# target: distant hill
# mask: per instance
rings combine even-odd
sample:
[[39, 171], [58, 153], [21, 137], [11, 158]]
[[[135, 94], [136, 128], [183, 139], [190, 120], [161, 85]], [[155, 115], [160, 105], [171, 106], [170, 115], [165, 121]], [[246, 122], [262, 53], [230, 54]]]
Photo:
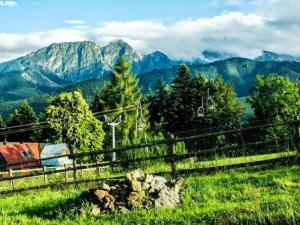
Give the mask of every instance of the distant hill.
[[[261, 62], [243, 58], [232, 58], [221, 61], [217, 61], [212, 63], [207, 64], [189, 65], [192, 74], [195, 75], [200, 74], [208, 79], [214, 78], [217, 75], [223, 75], [225, 82], [232, 82], [237, 92], [240, 97], [246, 96], [249, 94], [249, 90], [254, 84], [256, 75], [260, 74], [261, 75], [278, 74], [276, 75], [286, 76], [295, 81], [300, 81], [300, 63], [284, 61], [285, 62], [277, 62], [273, 61], [267, 62]], [[157, 80], [161, 78], [167, 82], [167, 83], [171, 83], [175, 76], [176, 76], [177, 68], [176, 66], [171, 68], [154, 71], [147, 73], [139, 75], [140, 83], [144, 93], [151, 89], [155, 89], [157, 84]]]
[[[57, 90], [44, 94], [26, 99], [37, 113], [41, 112], [42, 110], [45, 106], [47, 102], [49, 97], [58, 95], [59, 93], [66, 92], [70, 92], [78, 90], [80, 90], [87, 101], [90, 104], [93, 99], [93, 97], [96, 92], [100, 92], [102, 88], [104, 83], [103, 80], [88, 80], [90, 81], [85, 81], [70, 85], [67, 86], [59, 90]], [[16, 108], [20, 105], [19, 104], [24, 100], [14, 100], [16, 101], [12, 101], [4, 102], [0, 103], [0, 115], [1, 115], [6, 119], [11, 112]]]

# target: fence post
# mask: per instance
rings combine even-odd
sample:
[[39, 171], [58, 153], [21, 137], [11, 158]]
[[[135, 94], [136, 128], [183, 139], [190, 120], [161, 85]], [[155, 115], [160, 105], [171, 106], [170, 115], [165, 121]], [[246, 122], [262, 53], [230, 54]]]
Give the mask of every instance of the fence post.
[[100, 168], [98, 160], [96, 163], [97, 164], [96, 171], [97, 175], [100, 176]]
[[[13, 179], [12, 179], [10, 183], [12, 189], [14, 190], [15, 188], [15, 184]], [[13, 178], [13, 170], [10, 168], [9, 171], [9, 177], [12, 178]]]
[[[177, 173], [176, 166], [176, 159], [174, 158], [176, 155], [175, 143], [169, 143], [168, 146], [168, 155], [171, 156], [170, 163], [172, 172], [172, 176], [175, 177], [176, 177]], [[170, 135], [171, 138], [174, 138], [174, 135]]]
[[46, 166], [43, 166], [43, 175], [45, 184], [47, 184], [47, 179], [46, 170]]
[[78, 187], [77, 186], [77, 178], [76, 163], [76, 158], [74, 157], [72, 161], [73, 161], [72, 165], [73, 163], [73, 174], [74, 188]]
[[296, 137], [295, 143], [296, 141], [296, 147], [299, 154], [300, 152], [300, 121], [299, 123], [300, 118], [298, 115], [296, 118], [297, 122], [296, 123], [296, 134], [295, 139]]
[[81, 178], [83, 178], [83, 165], [84, 165], [81, 161]]
[[64, 164], [65, 176], [65, 180], [67, 183], [67, 166], [68, 165]]

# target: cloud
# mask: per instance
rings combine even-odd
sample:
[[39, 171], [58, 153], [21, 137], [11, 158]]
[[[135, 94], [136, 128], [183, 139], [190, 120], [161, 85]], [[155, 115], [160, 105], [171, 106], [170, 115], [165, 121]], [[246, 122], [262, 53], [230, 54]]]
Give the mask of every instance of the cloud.
[[19, 4], [15, 1], [8, 0], [6, 1], [0, 1], [0, 7], [15, 7]]
[[256, 13], [265, 17], [269, 18], [271, 24], [276, 25], [283, 29], [288, 28], [291, 26], [300, 26], [300, 7], [299, 0], [255, 0], [251, 3], [256, 7]]
[[74, 19], [70, 19], [72, 20], [67, 20], [63, 22], [69, 25], [77, 25], [75, 26], [80, 25], [85, 25], [86, 23], [86, 21], [84, 20]]
[[226, 0], [225, 3], [226, 5], [233, 6], [238, 6], [242, 4], [242, 1], [240, 0]]
[[53, 43], [66, 42], [78, 41], [82, 41], [88, 39], [88, 37], [83, 35], [84, 33], [75, 29], [56, 29], [51, 31], [43, 32], [37, 32], [25, 34], [16, 34], [0, 33], [0, 61], [6, 61], [27, 54], [40, 48], [45, 47]]
[[209, 6], [215, 7], [228, 6], [242, 6], [244, 4], [243, 0], [212, 0], [209, 2]]
[[262, 50], [266, 50], [300, 56], [300, 39], [298, 38], [300, 33], [300, 17], [299, 13], [300, 9], [295, 0], [286, 0], [284, 5], [281, 0], [253, 0], [252, 3], [254, 7], [253, 13], [231, 12], [223, 13], [217, 16], [207, 18], [189, 19], [174, 21], [141, 20], [137, 21], [113, 21], [102, 23], [94, 27], [87, 27], [85, 23], [79, 22], [79, 20], [71, 20], [67, 22], [73, 26], [48, 31], [23, 34], [16, 34], [0, 33], [0, 61], [8, 60], [26, 54], [39, 48], [47, 46], [55, 42], [80, 41], [86, 40], [95, 41], [102, 46], [115, 39], [122, 39], [130, 44], [134, 48], [142, 53], [147, 53], [158, 50], [164, 52], [174, 59], [192, 59], [200, 56], [202, 51], [206, 49], [217, 50], [235, 54], [245, 57], [255, 57], [260, 54]]

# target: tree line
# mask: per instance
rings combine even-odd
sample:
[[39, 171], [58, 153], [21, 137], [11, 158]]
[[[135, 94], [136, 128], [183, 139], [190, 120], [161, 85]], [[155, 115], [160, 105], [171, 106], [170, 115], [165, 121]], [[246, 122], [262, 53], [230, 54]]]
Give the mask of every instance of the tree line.
[[[0, 134], [6, 131], [2, 128], [31, 124], [35, 129], [19, 133], [12, 133], [0, 136], [2, 140], [24, 142], [34, 141], [50, 143], [68, 143], [73, 152], [82, 152], [98, 150], [111, 147], [111, 127], [104, 123], [103, 113], [109, 112], [108, 117], [113, 120], [122, 115], [121, 125], [116, 126], [116, 146], [125, 146], [173, 136], [180, 136], [189, 131], [196, 129], [203, 129], [211, 127], [222, 126], [227, 129], [240, 127], [243, 123], [241, 119], [244, 111], [238, 100], [237, 96], [231, 83], [226, 83], [220, 75], [212, 79], [206, 79], [200, 74], [193, 78], [187, 66], [183, 65], [178, 68], [177, 75], [173, 82], [169, 85], [162, 80], [158, 80], [157, 89], [142, 97], [137, 77], [132, 73], [131, 66], [123, 57], [116, 65], [110, 81], [106, 82], [101, 91], [95, 94], [91, 106], [87, 103], [80, 91], [59, 94], [58, 96], [50, 97], [45, 107], [40, 115], [36, 115], [27, 101], [22, 102], [18, 108], [10, 114], [6, 123], [0, 116]], [[259, 121], [270, 122], [287, 121], [295, 118], [300, 115], [300, 90], [299, 83], [290, 82], [286, 77], [268, 75], [270, 76], [257, 76], [255, 85], [251, 90], [247, 100], [253, 109], [255, 115], [246, 122], [250, 124]], [[129, 151], [117, 157], [127, 159], [152, 154], [161, 154], [166, 150], [162, 148], [142, 151]], [[211, 145], [222, 143], [224, 144], [226, 137], [218, 137], [213, 140], [209, 140]], [[282, 135], [287, 135], [288, 131], [283, 129], [275, 131]], [[202, 146], [208, 143], [197, 143]], [[92, 112], [100, 112], [98, 116]]]

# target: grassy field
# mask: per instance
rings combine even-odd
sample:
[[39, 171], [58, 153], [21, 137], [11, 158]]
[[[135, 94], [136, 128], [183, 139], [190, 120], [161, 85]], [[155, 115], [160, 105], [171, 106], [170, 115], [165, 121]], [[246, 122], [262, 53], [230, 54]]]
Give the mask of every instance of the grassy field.
[[125, 215], [116, 214], [97, 217], [89, 216], [80, 216], [70, 213], [66, 214], [60, 209], [68, 199], [78, 196], [85, 188], [61, 190], [55, 190], [47, 189], [39, 191], [34, 191], [2, 197], [0, 203], [0, 224], [73, 224], [242, 224], [296, 224], [300, 222], [300, 166], [280, 166], [272, 169], [262, 170], [258, 168], [254, 169], [243, 169], [220, 172], [214, 175], [198, 176], [197, 175], [186, 177], [187, 188], [184, 192], [182, 206], [174, 209], [163, 209], [151, 211], [145, 210], [137, 210]]

